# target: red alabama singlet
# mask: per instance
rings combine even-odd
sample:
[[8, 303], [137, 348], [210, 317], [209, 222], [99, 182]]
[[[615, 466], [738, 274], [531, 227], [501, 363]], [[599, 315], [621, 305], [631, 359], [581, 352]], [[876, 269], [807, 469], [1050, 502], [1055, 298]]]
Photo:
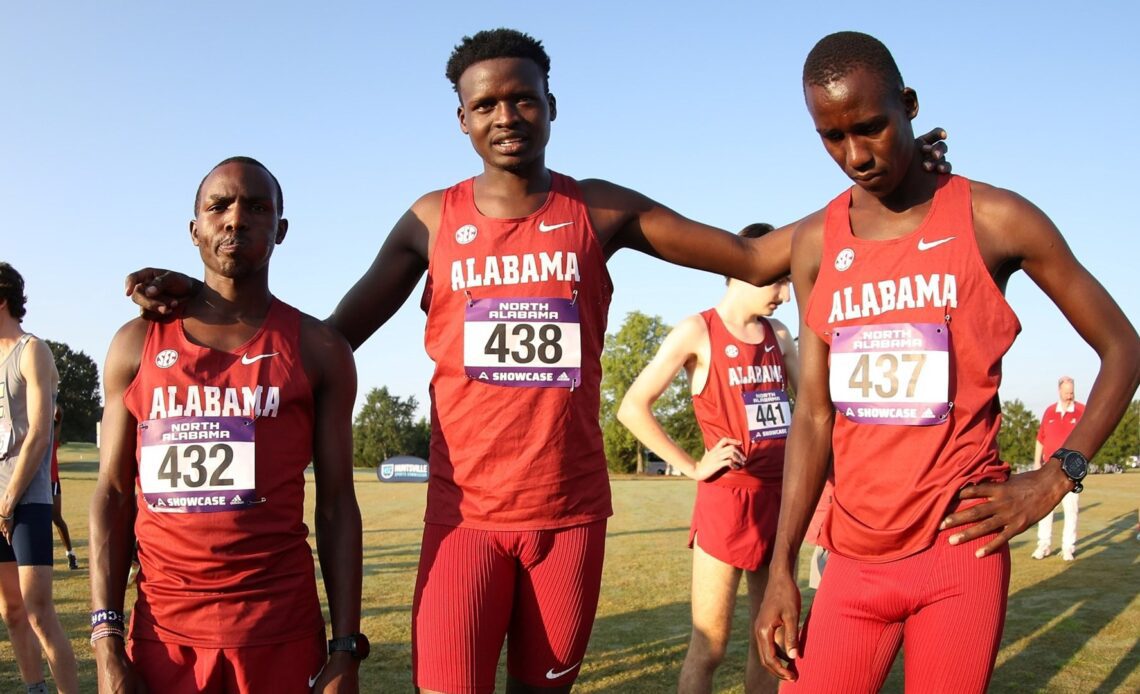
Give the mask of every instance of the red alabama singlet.
[[314, 409], [310, 385], [302, 365], [299, 342], [301, 313], [275, 299], [260, 330], [245, 344], [231, 353], [200, 346], [187, 339], [180, 321], [149, 324], [138, 375], [123, 395], [127, 408], [139, 423], [137, 452], [139, 489], [135, 527], [141, 570], [131, 628], [132, 638], [206, 647], [251, 646], [285, 642], [309, 636], [324, 625], [316, 591], [313, 558], [303, 517], [305, 470], [312, 457]]
[[493, 219], [480, 214], [474, 203], [474, 178], [445, 190], [439, 230], [431, 253], [424, 305], [427, 312], [426, 349], [436, 366], [430, 387], [432, 433], [426, 522], [486, 529], [531, 530], [575, 526], [608, 517], [612, 512], [599, 416], [601, 367], [600, 360], [612, 287], [603, 255], [576, 181], [551, 171], [551, 190], [541, 209], [522, 219]]
[[807, 323], [830, 347], [830, 391], [837, 410], [833, 433], [835, 488], [830, 518], [823, 528], [822, 543], [843, 555], [876, 563], [905, 557], [929, 547], [957, 491], [968, 484], [1007, 479], [1008, 466], [1000, 460], [997, 442], [1001, 413], [997, 390], [1001, 380], [1001, 361], [1021, 326], [986, 268], [975, 237], [969, 180], [956, 176], [941, 176], [927, 216], [917, 229], [901, 238], [871, 241], [853, 236], [849, 221], [850, 189], [827, 206], [820, 270], [807, 308]]
[[746, 343], [732, 336], [714, 308], [700, 313], [706, 324], [710, 342], [710, 360], [707, 379], [701, 392], [693, 396], [694, 411], [701, 430], [706, 448], [711, 449], [723, 436], [740, 440], [747, 460], [743, 468], [726, 472], [708, 481], [724, 486], [759, 488], [762, 481], [779, 483], [783, 476], [784, 451], [790, 417], [786, 372], [782, 353], [771, 323], [761, 317], [765, 335], [763, 342], [756, 344]]

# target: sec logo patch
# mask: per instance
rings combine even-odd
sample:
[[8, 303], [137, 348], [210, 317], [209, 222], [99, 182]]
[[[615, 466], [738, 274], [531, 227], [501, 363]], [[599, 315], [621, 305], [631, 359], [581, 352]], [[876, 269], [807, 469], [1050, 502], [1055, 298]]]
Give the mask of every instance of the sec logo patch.
[[477, 235], [477, 228], [473, 225], [468, 224], [462, 226], [456, 231], [455, 238], [457, 242], [462, 245], [466, 245], [475, 239]]
[[155, 356], [155, 365], [161, 368], [168, 368], [176, 363], [178, 359], [178, 353], [172, 349], [168, 349], [162, 351]]
[[839, 271], [844, 271], [850, 268], [853, 263], [855, 256], [854, 250], [850, 248], [843, 248], [837, 255], [835, 259], [835, 268]]

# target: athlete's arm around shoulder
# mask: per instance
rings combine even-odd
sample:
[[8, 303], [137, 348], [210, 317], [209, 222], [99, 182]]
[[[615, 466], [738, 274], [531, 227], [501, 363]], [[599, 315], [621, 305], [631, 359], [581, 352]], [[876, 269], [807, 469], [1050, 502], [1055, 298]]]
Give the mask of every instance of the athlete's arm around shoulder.
[[[113, 338], [104, 365], [104, 409], [101, 422], [99, 473], [90, 508], [91, 593], [93, 610], [109, 609], [122, 613], [128, 573], [133, 553], [137, 466], [135, 451], [138, 422], [126, 407], [123, 396], [138, 374], [148, 323], [140, 317], [125, 324]], [[95, 642], [94, 647], [100, 691], [132, 691], [135, 686], [134, 674], [127, 659], [123, 640], [117, 637], [106, 637]]]
[[769, 579], [762, 604], [754, 624], [760, 659], [765, 668], [781, 679], [795, 679], [795, 673], [779, 661], [776, 650], [781, 650], [793, 659], [798, 657], [799, 623], [801, 600], [795, 581], [796, 556], [826, 479], [832, 451], [831, 438], [835, 415], [829, 389], [828, 344], [808, 327], [806, 318], [809, 301], [819, 271], [823, 233], [823, 212], [819, 211], [796, 223], [792, 244], [792, 281], [800, 313], [799, 378], [796, 403], [786, 448], [781, 508]]
[[721, 229], [691, 220], [640, 193], [600, 179], [587, 179], [579, 183], [596, 231], [608, 257], [621, 248], [631, 248], [675, 264], [727, 275], [761, 286], [786, 275], [789, 267], [791, 227], [778, 229], [758, 239], [745, 239]]
[[653, 414], [652, 407], [684, 367], [692, 377], [695, 370], [708, 371], [709, 337], [706, 324], [700, 315], [693, 315], [684, 319], [666, 336], [657, 352], [629, 387], [618, 409], [617, 417], [639, 441], [685, 475], [698, 480], [706, 479], [725, 466], [744, 462], [738, 448], [741, 442], [737, 440], [723, 439], [699, 461], [695, 460], [669, 436]]
[[427, 268], [431, 249], [440, 221], [444, 191], [434, 191], [423, 196], [410, 207], [394, 225], [369, 268], [346, 294], [326, 321], [347, 339], [354, 351], [402, 306]]
[[21, 354], [19, 368], [26, 384], [25, 392], [28, 429], [11, 477], [6, 488], [0, 491], [0, 515], [10, 519], [18, 503], [36, 474], [48, 448], [53, 426], [53, 395], [58, 389], [59, 378], [51, 351], [46, 342], [32, 336]]
[[[1064, 444], [1091, 459], [1113, 430], [1140, 383], [1140, 339], [1131, 323], [1101, 284], [1075, 258], [1058, 229], [1042, 211], [1014, 192], [975, 182], [972, 189], [975, 230], [982, 255], [1000, 287], [1014, 270], [1021, 269], [1042, 289], [1100, 358], [1100, 367], [1089, 396], [1085, 413]], [[1049, 512], [1073, 485], [1052, 459], [1034, 471], [1015, 476], [1003, 484], [981, 484], [963, 489], [960, 498], [986, 498], [990, 502], [948, 516], [942, 527], [953, 527], [967, 523], [976, 524], [950, 538], [952, 545], [994, 532], [997, 537], [977, 552], [980, 557], [990, 553]]]
[[[302, 319], [300, 339], [303, 364], [311, 386], [314, 401], [313, 462], [316, 487], [315, 523], [318, 555], [328, 598], [333, 638], [359, 633], [361, 602], [362, 570], [362, 524], [354, 489], [353, 470], [352, 410], [356, 393], [356, 373], [352, 352], [346, 340], [330, 326], [306, 315]], [[337, 691], [357, 691], [359, 662], [343, 651], [332, 655], [313, 690], [320, 693], [330, 687]]]

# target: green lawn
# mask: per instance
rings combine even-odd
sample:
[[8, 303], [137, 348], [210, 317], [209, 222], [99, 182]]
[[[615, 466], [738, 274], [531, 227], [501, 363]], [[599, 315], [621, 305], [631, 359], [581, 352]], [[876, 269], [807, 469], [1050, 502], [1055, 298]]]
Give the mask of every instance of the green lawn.
[[[1068, 565], [1055, 556], [1041, 562], [1028, 558], [1035, 540], [1031, 530], [1014, 540], [1009, 616], [992, 688], [993, 692], [1140, 692], [1140, 543], [1135, 540], [1137, 504], [1140, 499], [1140, 472], [1091, 477], [1082, 498], [1081, 535], [1077, 561]], [[597, 622], [576, 692], [665, 692], [673, 690], [688, 638], [689, 551], [685, 548], [694, 484], [674, 479], [614, 479], [615, 515], [610, 521], [606, 568]], [[410, 692], [409, 614], [418, 555], [425, 485], [381, 485], [371, 473], [359, 472], [356, 489], [364, 516], [365, 566], [363, 629], [373, 639], [373, 654], [361, 670], [365, 691]], [[85, 624], [89, 608], [87, 574], [87, 502], [93, 487], [96, 466], [93, 447], [67, 446], [61, 467], [66, 514], [84, 571], [68, 572], [60, 549], [57, 556], [56, 602], [79, 658], [84, 691], [94, 691], [94, 674]], [[717, 692], [741, 692], [747, 623], [743, 599], [737, 613], [734, 641], [717, 681]], [[0, 691], [17, 691], [19, 683], [8, 641], [0, 641]], [[897, 665], [885, 691], [902, 692], [901, 670]]]

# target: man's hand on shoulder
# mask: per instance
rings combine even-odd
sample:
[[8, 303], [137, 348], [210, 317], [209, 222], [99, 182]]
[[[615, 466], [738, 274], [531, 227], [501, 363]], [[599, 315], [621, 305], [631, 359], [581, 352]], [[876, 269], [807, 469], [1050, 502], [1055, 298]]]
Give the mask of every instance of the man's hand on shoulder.
[[944, 141], [947, 137], [946, 131], [941, 128], [935, 128], [928, 132], [918, 137], [916, 141], [924, 155], [923, 168], [928, 172], [943, 174], [951, 174], [952, 164], [945, 158], [948, 151], [948, 146]]
[[995, 537], [975, 553], [979, 558], [992, 554], [1014, 537], [1042, 518], [1056, 506], [1064, 495], [1072, 489], [1072, 483], [1054, 460], [1036, 470], [1014, 475], [1005, 483], [983, 483], [966, 487], [957, 494], [960, 500], [982, 499], [983, 502], [962, 511], [955, 512], [944, 519], [939, 529], [951, 528], [972, 524], [961, 532], [950, 536], [949, 542], [955, 546], [983, 536], [996, 533]]
[[140, 315], [147, 320], [167, 320], [173, 317], [181, 307], [201, 289], [202, 283], [186, 275], [177, 272], [154, 268], [143, 268], [128, 275], [125, 282], [125, 292], [140, 308]]

